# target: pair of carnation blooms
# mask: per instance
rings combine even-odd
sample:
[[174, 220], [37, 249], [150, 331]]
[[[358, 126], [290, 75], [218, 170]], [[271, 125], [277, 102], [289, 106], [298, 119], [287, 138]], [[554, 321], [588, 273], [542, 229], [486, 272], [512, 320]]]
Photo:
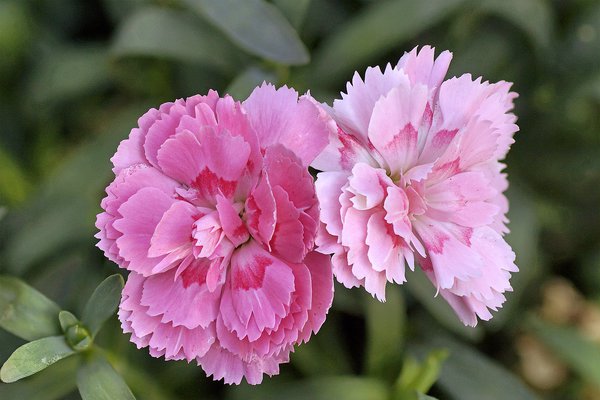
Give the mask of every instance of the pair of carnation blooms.
[[[322, 326], [333, 299], [333, 276], [346, 287], [363, 287], [379, 300], [384, 300], [386, 283], [404, 283], [406, 266], [414, 270], [416, 262], [465, 324], [475, 325], [478, 317], [486, 321], [505, 300], [503, 293], [510, 290], [510, 273], [515, 271], [514, 254], [503, 238], [508, 204], [503, 192], [508, 186], [502, 163], [517, 130], [509, 82], [491, 84], [467, 75], [443, 81], [452, 56], [447, 50], [434, 59], [434, 49], [427, 47], [403, 55], [396, 67], [368, 68], [364, 80], [356, 73], [343, 96], [331, 108], [289, 88], [262, 84], [242, 104], [213, 92], [165, 104], [144, 114], [112, 159], [116, 179], [108, 186], [97, 221], [99, 246], [108, 258], [130, 271], [118, 314], [124, 330], [138, 347], [148, 347], [151, 355], [169, 360], [196, 360], [208, 374], [227, 383], [260, 383], [264, 374], [278, 374], [280, 364], [286, 362], [295, 345], [306, 341]], [[314, 183], [307, 167], [321, 171]]]

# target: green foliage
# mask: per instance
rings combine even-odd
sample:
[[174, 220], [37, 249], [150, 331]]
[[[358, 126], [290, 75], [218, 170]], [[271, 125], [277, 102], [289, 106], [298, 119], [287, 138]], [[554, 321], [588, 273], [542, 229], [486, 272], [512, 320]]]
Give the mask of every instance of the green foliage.
[[294, 29], [277, 8], [263, 0], [246, 0], [242, 2], [231, 0], [183, 0], [193, 10], [203, 15], [226, 34], [237, 45], [251, 53], [282, 64], [289, 65], [306, 64], [309, 60], [309, 54]]
[[102, 356], [96, 356], [84, 362], [82, 367], [80, 367], [77, 373], [77, 386], [83, 400], [111, 400], [115, 399], [130, 400], [134, 400], [135, 398], [119, 374], [117, 374], [109, 363]]
[[11, 383], [36, 373], [65, 358], [76, 353], [67, 342], [64, 336], [53, 336], [36, 340], [28, 343], [18, 348], [3, 365], [0, 371], [0, 377], [4, 383]]
[[90, 331], [93, 338], [98, 332], [107, 319], [114, 315], [120, 301], [120, 297], [124, 284], [124, 280], [121, 275], [115, 274], [105, 279], [94, 291], [92, 295], [86, 304], [82, 317], [82, 322]]
[[4, 276], [0, 276], [0, 327], [26, 340], [35, 340], [47, 336], [58, 334], [60, 330], [57, 318], [60, 310], [58, 306], [39, 292], [15, 278]]

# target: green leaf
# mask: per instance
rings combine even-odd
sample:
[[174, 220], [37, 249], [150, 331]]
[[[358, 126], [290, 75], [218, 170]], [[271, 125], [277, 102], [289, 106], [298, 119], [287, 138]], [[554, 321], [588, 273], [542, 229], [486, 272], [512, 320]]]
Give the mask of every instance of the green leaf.
[[554, 35], [554, 19], [553, 10], [548, 1], [542, 0], [484, 0], [478, 3], [483, 11], [497, 15], [507, 20], [524, 31], [529, 37], [534, 45], [540, 48], [544, 48], [549, 47], [552, 42]]
[[62, 399], [76, 388], [75, 378], [77, 367], [80, 361], [80, 357], [70, 357], [39, 372], [32, 376], [23, 379], [17, 382], [9, 384], [0, 384], [0, 399], [43, 400], [58, 400]]
[[426, 393], [431, 388], [438, 378], [443, 363], [448, 357], [448, 351], [444, 349], [438, 349], [430, 352], [422, 364], [410, 356], [406, 359], [399, 377], [396, 384], [398, 394], [410, 393], [414, 391], [421, 393]]
[[94, 338], [105, 321], [113, 315], [119, 304], [124, 283], [123, 277], [119, 274], [114, 274], [105, 279], [95, 290], [86, 305], [83, 314], [82, 321], [89, 330]]
[[263, 0], [183, 0], [189, 7], [199, 12], [223, 31], [237, 45], [253, 54], [282, 64], [291, 65], [304, 64], [309, 61], [309, 55], [307, 50], [294, 29], [277, 8]]
[[259, 86], [264, 82], [277, 83], [277, 76], [272, 72], [256, 66], [251, 66], [238, 75], [225, 91], [227, 93], [237, 100], [243, 101], [248, 97], [255, 87]]
[[492, 360], [470, 347], [460, 343], [449, 337], [438, 336], [433, 338], [427, 338], [425, 346], [417, 344], [409, 347], [418, 354], [425, 354], [435, 348], [445, 348], [450, 351], [450, 355], [443, 365], [436, 386], [456, 400], [479, 400], [483, 399], [506, 400], [530, 400], [539, 399], [517, 377]]
[[123, 379], [103, 357], [97, 355], [84, 363], [79, 369], [77, 376], [77, 385], [81, 396], [83, 400], [112, 400], [117, 399], [121, 400], [136, 399]]
[[274, 0], [274, 4], [278, 7], [295, 29], [299, 29], [303, 22], [306, 15], [307, 10], [310, 4], [310, 0]]
[[53, 336], [36, 340], [28, 343], [18, 348], [3, 365], [0, 371], [0, 377], [3, 382], [10, 383], [31, 375], [46, 368], [54, 363], [76, 353], [67, 343], [63, 336]]
[[366, 370], [372, 375], [391, 380], [397, 375], [402, 358], [402, 352], [405, 333], [405, 306], [399, 287], [389, 287], [386, 292], [386, 303], [381, 303], [371, 298], [366, 298], [366, 313], [365, 313], [367, 329]]
[[233, 400], [261, 400], [265, 399], [274, 400], [329, 400], [333, 399], [354, 400], [387, 400], [389, 396], [389, 390], [386, 384], [379, 380], [361, 377], [349, 376], [333, 376], [302, 381], [284, 382], [267, 381], [258, 386], [251, 386], [245, 385], [236, 387], [231, 390], [229, 398]]
[[0, 276], [0, 327], [26, 340], [33, 340], [48, 336], [60, 334], [60, 330], [57, 317], [60, 310], [58, 306], [38, 291], [16, 278], [4, 276]]
[[415, 268], [415, 271], [408, 273], [407, 282], [405, 285], [413, 296], [417, 298], [424, 307], [441, 325], [465, 338], [472, 340], [477, 340], [483, 336], [483, 332], [481, 326], [473, 327], [468, 327], [463, 324], [447, 302], [440, 296], [436, 296], [436, 289], [425, 275], [420, 268]]
[[387, 0], [375, 2], [367, 7], [341, 29], [329, 36], [319, 48], [314, 60], [313, 81], [321, 83], [336, 80], [348, 80], [352, 71], [365, 65], [390, 50], [395, 49], [398, 60], [402, 54], [402, 44], [436, 24], [464, 4], [467, 0], [436, 0], [402, 1]]
[[233, 49], [224, 36], [197, 18], [184, 12], [157, 7], [146, 7], [129, 16], [119, 28], [110, 50], [112, 54], [119, 57], [128, 56], [149, 56], [172, 59], [180, 61], [211, 65], [215, 67], [230, 67], [236, 60]]
[[421, 393], [417, 393], [417, 399], [420, 400], [437, 400], [437, 399], [431, 396], [429, 396], [425, 394]]
[[65, 333], [67, 332], [69, 328], [80, 323], [80, 322], [73, 314], [68, 311], [63, 310], [59, 312], [59, 320], [62, 331]]
[[583, 337], [574, 329], [566, 327], [561, 327], [546, 323], [536, 318], [532, 318], [528, 324], [538, 338], [543, 342], [560, 358], [567, 363], [580, 375], [596, 385], [600, 386], [600, 345], [594, 343]]

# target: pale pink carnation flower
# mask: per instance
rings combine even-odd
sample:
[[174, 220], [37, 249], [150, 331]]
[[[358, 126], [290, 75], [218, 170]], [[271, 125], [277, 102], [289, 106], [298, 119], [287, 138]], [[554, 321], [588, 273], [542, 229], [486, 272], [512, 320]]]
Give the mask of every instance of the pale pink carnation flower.
[[148, 347], [151, 355], [168, 359], [196, 360], [208, 374], [227, 383], [239, 383], [244, 376], [250, 384], [260, 383], [264, 374], [278, 374], [280, 363], [287, 362], [294, 345], [308, 340], [312, 333], [318, 331], [332, 302], [333, 278], [329, 257], [312, 251], [318, 224], [318, 204], [312, 178], [306, 168], [327, 143], [326, 120], [310, 96], [299, 97], [295, 90], [263, 84], [242, 105], [228, 96], [221, 98], [216, 92], [164, 104], [158, 110], [153, 108], [139, 119], [139, 125], [119, 147], [112, 160], [116, 177], [107, 189], [97, 221], [99, 244], [106, 256], [131, 272], [124, 290], [119, 315], [124, 330], [138, 347]]
[[495, 84], [472, 78], [469, 74], [443, 81], [452, 55], [447, 50], [434, 59], [434, 50], [426, 45], [418, 54], [416, 48], [402, 57], [396, 67], [387, 66], [383, 72], [378, 68], [367, 68], [364, 80], [356, 73], [341, 100], [336, 100], [329, 112], [338, 127], [330, 130], [330, 143], [311, 165], [320, 172], [316, 182], [317, 195], [321, 204], [321, 226], [317, 240], [320, 252], [333, 255], [333, 267], [336, 278], [347, 287], [364, 286], [367, 292], [384, 301], [386, 282], [404, 283], [406, 265], [413, 270], [416, 259], [440, 294], [445, 298], [465, 324], [475, 326], [478, 318], [491, 319], [490, 309], [497, 310], [505, 300], [503, 293], [511, 290], [510, 273], [517, 271], [514, 253], [504, 239], [508, 203], [503, 193], [508, 185], [502, 162], [513, 140], [516, 118], [511, 112], [516, 94], [510, 91], [511, 84], [503, 81]]

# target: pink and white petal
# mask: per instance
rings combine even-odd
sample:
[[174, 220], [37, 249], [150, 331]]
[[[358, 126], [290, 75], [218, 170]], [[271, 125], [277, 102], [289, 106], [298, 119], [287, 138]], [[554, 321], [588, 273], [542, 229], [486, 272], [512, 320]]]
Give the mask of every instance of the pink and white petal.
[[[137, 164], [148, 164], [143, 151], [144, 132], [138, 128], [132, 129], [128, 138], [120, 142], [116, 152], [110, 160], [114, 166], [112, 170], [115, 175], [117, 175], [124, 169]], [[158, 111], [152, 108], [147, 114]]]
[[168, 176], [188, 186], [191, 185], [205, 165], [202, 149], [199, 141], [197, 135], [188, 130], [184, 130], [166, 139], [157, 153], [157, 162], [160, 169]]
[[352, 174], [348, 179], [349, 186], [347, 190], [355, 195], [351, 199], [354, 208], [361, 210], [366, 210], [371, 209], [383, 202], [387, 187], [395, 185], [391, 179], [386, 175], [386, 171], [380, 168], [375, 168], [363, 163], [357, 163], [352, 170]]
[[394, 88], [399, 86], [408, 84], [408, 78], [405, 73], [397, 69], [393, 68], [388, 64], [383, 72], [379, 67], [370, 67], [366, 69], [364, 82], [358, 73], [354, 74], [352, 81], [347, 84], [346, 90], [347, 94], [342, 93], [342, 99], [335, 100], [333, 104], [334, 118], [344, 131], [354, 136], [361, 143], [366, 146], [369, 144], [368, 129], [375, 105], [378, 100], [386, 95]]
[[413, 222], [413, 226], [424, 245], [433, 268], [438, 285], [438, 289], [450, 289], [458, 279], [465, 281], [481, 276], [484, 262], [481, 255], [474, 249], [471, 240], [473, 233], [473, 229], [459, 226], [451, 223], [436, 221], [422, 215]]
[[476, 115], [479, 107], [482, 102], [486, 97], [489, 91], [487, 82], [482, 83], [480, 78], [473, 80], [471, 74], [465, 74], [457, 78], [455, 77], [443, 82], [440, 87], [438, 99], [440, 118], [432, 127], [432, 131], [437, 132], [443, 130], [452, 131], [455, 129], [460, 129], [468, 123], [470, 119]]
[[378, 163], [368, 149], [355, 137], [345, 132], [339, 126], [335, 131], [330, 131], [328, 144], [323, 150], [315, 159], [311, 164], [312, 167], [321, 171], [349, 171], [357, 162], [362, 162], [377, 167]]
[[172, 103], [166, 103], [162, 105], [159, 110], [160, 114], [153, 124], [148, 128], [144, 143], [144, 151], [146, 159], [155, 167], [159, 167], [157, 156], [159, 150], [167, 139], [178, 133], [178, 128], [182, 118], [186, 115], [193, 115], [196, 107], [199, 103], [206, 102], [211, 96], [210, 92], [208, 96], [201, 96], [197, 95], [186, 99], [179, 99]]
[[332, 267], [333, 273], [337, 281], [349, 289], [355, 287], [360, 287], [364, 286], [364, 279], [359, 279], [353, 274], [351, 265], [348, 264], [346, 250], [333, 254], [332, 259]]
[[148, 257], [156, 257], [167, 254], [185, 247], [191, 247], [192, 243], [191, 234], [194, 221], [201, 215], [196, 207], [185, 201], [176, 201], [171, 206], [163, 215], [152, 236], [148, 253]]
[[145, 276], [150, 275], [155, 265], [161, 261], [161, 257], [153, 258], [148, 256], [151, 240], [158, 224], [164, 214], [176, 200], [170, 197], [160, 190], [155, 188], [147, 187], [140, 190], [119, 207], [118, 213], [123, 217], [114, 222], [114, 227], [123, 234], [116, 241], [119, 248], [119, 255], [129, 263], [127, 269], [137, 272]]
[[174, 269], [161, 274], [154, 275], [147, 278], [143, 286], [143, 293], [140, 301], [142, 305], [146, 306], [148, 315], [160, 317], [162, 322], [191, 329], [198, 327], [206, 328], [217, 318], [221, 292], [220, 288], [210, 293], [206, 285], [206, 278], [210, 262], [211, 261], [204, 259], [194, 261], [177, 277]]
[[308, 251], [304, 242], [304, 227], [299, 218], [301, 214], [288, 197], [287, 193], [278, 185], [273, 188], [273, 194], [276, 205], [276, 220], [275, 229], [269, 245], [273, 252], [285, 260], [293, 263], [297, 263], [301, 262]]
[[324, 223], [327, 230], [331, 235], [340, 236], [342, 231], [342, 223], [340, 213], [341, 205], [339, 199], [343, 188], [346, 184], [349, 176], [347, 172], [337, 171], [323, 172], [318, 174], [315, 184], [315, 190], [321, 207], [320, 220]]
[[245, 205], [246, 215], [246, 224], [253, 237], [260, 243], [266, 246], [270, 243], [275, 230], [277, 211], [272, 189], [267, 174], [263, 174], [260, 181], [246, 201]]
[[413, 48], [410, 52], [404, 54], [399, 61], [396, 68], [402, 70], [406, 73], [413, 84], [418, 83], [426, 85], [431, 89], [439, 87], [445, 76], [449, 67], [452, 57], [452, 53], [448, 51], [444, 51], [434, 60], [435, 49], [428, 46], [424, 46], [417, 52], [417, 47]]
[[276, 144], [266, 148], [264, 159], [264, 173], [268, 174], [269, 182], [273, 187], [278, 186], [285, 190], [290, 200], [296, 208], [304, 210], [311, 208], [317, 203], [314, 187], [313, 178], [308, 172], [307, 168], [302, 165], [300, 159], [291, 151], [280, 145]]
[[162, 323], [157, 326], [152, 335], [148, 344], [152, 355], [152, 350], [159, 356], [164, 356], [166, 360], [180, 360], [185, 359], [189, 362], [204, 355], [208, 352], [215, 340], [214, 324], [207, 328], [202, 328], [188, 329], [183, 326], [179, 326], [175, 327], [169, 324]]
[[219, 215], [219, 219], [223, 230], [228, 238], [235, 247], [247, 241], [249, 237], [249, 234], [247, 229], [239, 214], [241, 207], [235, 208], [230, 199], [227, 199], [218, 194], [216, 198], [217, 202], [216, 207]]
[[416, 163], [418, 156], [418, 129], [421, 124], [428, 98], [427, 86], [419, 84], [411, 86], [408, 80], [403, 84], [394, 88], [385, 96], [381, 98], [375, 103], [368, 129], [369, 140], [384, 159], [392, 175], [400, 175], [412, 168]]
[[424, 195], [429, 207], [427, 214], [435, 219], [452, 222], [464, 226], [473, 227], [492, 224], [496, 215], [500, 210], [498, 206], [490, 202], [498, 193], [483, 173], [476, 171], [470, 171], [457, 174], [427, 188]]
[[278, 143], [293, 151], [302, 161], [303, 166], [308, 166], [325, 147], [328, 141], [329, 133], [328, 121], [324, 119], [314, 101], [305, 96], [298, 99], [298, 93], [294, 90], [285, 86], [277, 89], [271, 84], [263, 83], [260, 87], [256, 88], [243, 104], [248, 113], [248, 117], [258, 136], [261, 148], [265, 148], [274, 144]]
[[308, 323], [304, 326], [299, 339], [302, 341], [307, 342], [312, 332], [316, 334], [324, 322], [327, 314], [332, 304], [334, 294], [333, 277], [331, 261], [328, 256], [314, 252], [310, 252], [305, 258], [304, 262], [310, 272], [312, 287], [312, 296], [311, 305], [308, 316]]
[[249, 341], [254, 341], [267, 329], [272, 329], [276, 326], [277, 320], [283, 318], [288, 312], [292, 294], [294, 290], [294, 277], [290, 266], [273, 256], [263, 249], [255, 241], [250, 241], [249, 243], [236, 249], [231, 259], [231, 264], [229, 284], [224, 287], [220, 310], [224, 324], [230, 330], [235, 332], [240, 339], [247, 337]]
[[387, 195], [385, 199], [383, 207], [385, 211], [385, 221], [392, 226], [394, 233], [407, 241], [410, 241], [412, 234], [412, 226], [409, 217], [410, 205], [409, 198], [405, 191], [396, 186], [391, 186], [387, 188]]

